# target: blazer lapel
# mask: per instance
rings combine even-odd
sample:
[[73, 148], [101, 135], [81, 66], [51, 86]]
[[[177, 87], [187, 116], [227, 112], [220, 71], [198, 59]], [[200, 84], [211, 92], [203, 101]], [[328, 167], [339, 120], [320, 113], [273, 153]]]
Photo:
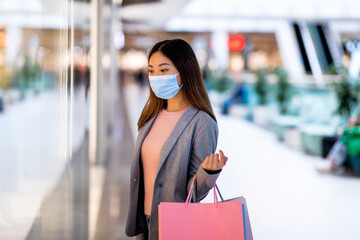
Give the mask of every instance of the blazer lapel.
[[158, 164], [157, 173], [157, 175], [159, 171], [170, 153], [178, 139], [180, 135], [181, 135], [195, 115], [199, 110], [191, 106], [190, 106], [179, 120], [170, 134], [168, 138], [164, 144], [161, 151]]
[[137, 141], [134, 149], [136, 149], [136, 153], [134, 157], [135, 159], [135, 165], [133, 168], [134, 170], [139, 168], [140, 161], [141, 147], [145, 138], [146, 137], [158, 114], [158, 112], [153, 118], [146, 123], [144, 125], [140, 130], [139, 132]]
[[158, 112], [153, 118], [146, 123], [145, 124], [143, 128], [141, 130], [143, 131], [139, 132], [139, 139], [138, 144], [137, 149], [140, 149], [140, 146], [142, 146], [142, 144], [149, 131], [155, 120], [158, 114]]

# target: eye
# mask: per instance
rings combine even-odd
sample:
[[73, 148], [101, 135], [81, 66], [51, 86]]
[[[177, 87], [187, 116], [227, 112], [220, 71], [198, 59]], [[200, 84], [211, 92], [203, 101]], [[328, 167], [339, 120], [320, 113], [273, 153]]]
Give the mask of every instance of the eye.
[[149, 73], [153, 73], [154, 71], [149, 69], [148, 72]]
[[162, 69], [161, 72], [165, 72], [169, 70], [167, 69]]

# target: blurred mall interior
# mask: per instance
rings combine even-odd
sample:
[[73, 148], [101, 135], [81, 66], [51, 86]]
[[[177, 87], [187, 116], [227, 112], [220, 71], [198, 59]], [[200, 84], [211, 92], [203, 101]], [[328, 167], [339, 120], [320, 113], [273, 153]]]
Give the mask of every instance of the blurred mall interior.
[[[324, 173], [319, 168], [352, 119], [360, 113], [360, 1], [346, 0], [251, 0], [56, 0], [0, 0], [0, 240], [40, 239], [93, 240], [131, 239], [125, 235], [124, 228], [128, 210], [129, 178], [130, 160], [137, 134], [137, 120], [149, 94], [147, 71], [147, 52], [159, 40], [181, 38], [190, 43], [196, 54], [219, 126], [218, 149], [223, 149], [230, 159], [217, 181], [224, 198], [246, 196], [254, 239], [314, 239], [319, 240], [342, 239], [351, 240], [360, 239], [360, 148], [355, 154], [347, 155], [346, 161], [335, 171]], [[209, 195], [204, 201], [213, 201]]]

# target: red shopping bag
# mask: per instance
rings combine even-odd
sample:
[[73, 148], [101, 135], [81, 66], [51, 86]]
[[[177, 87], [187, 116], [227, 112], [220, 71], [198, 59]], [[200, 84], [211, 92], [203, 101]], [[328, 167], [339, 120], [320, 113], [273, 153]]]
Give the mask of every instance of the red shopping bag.
[[218, 202], [216, 195], [215, 184], [213, 189], [214, 193], [214, 203], [189, 203], [193, 191], [194, 180], [193, 182], [185, 203], [167, 202], [161, 202], [158, 209], [159, 213], [159, 236], [160, 240], [197, 240], [201, 239], [212, 240], [229, 240], [251, 240], [252, 238], [245, 238], [250, 235], [246, 231], [246, 215], [247, 217], [246, 205], [240, 200], [244, 200], [244, 198], [238, 198], [227, 201]]

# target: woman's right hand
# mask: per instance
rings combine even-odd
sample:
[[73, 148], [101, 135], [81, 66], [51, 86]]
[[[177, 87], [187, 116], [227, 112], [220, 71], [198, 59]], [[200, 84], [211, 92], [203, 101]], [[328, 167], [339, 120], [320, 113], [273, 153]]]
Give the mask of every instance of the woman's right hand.
[[210, 171], [216, 171], [220, 170], [225, 166], [228, 159], [229, 158], [225, 156], [222, 150], [219, 151], [220, 154], [216, 153], [217, 154], [211, 154], [211, 155], [206, 157], [204, 161], [201, 165], [203, 169]]

